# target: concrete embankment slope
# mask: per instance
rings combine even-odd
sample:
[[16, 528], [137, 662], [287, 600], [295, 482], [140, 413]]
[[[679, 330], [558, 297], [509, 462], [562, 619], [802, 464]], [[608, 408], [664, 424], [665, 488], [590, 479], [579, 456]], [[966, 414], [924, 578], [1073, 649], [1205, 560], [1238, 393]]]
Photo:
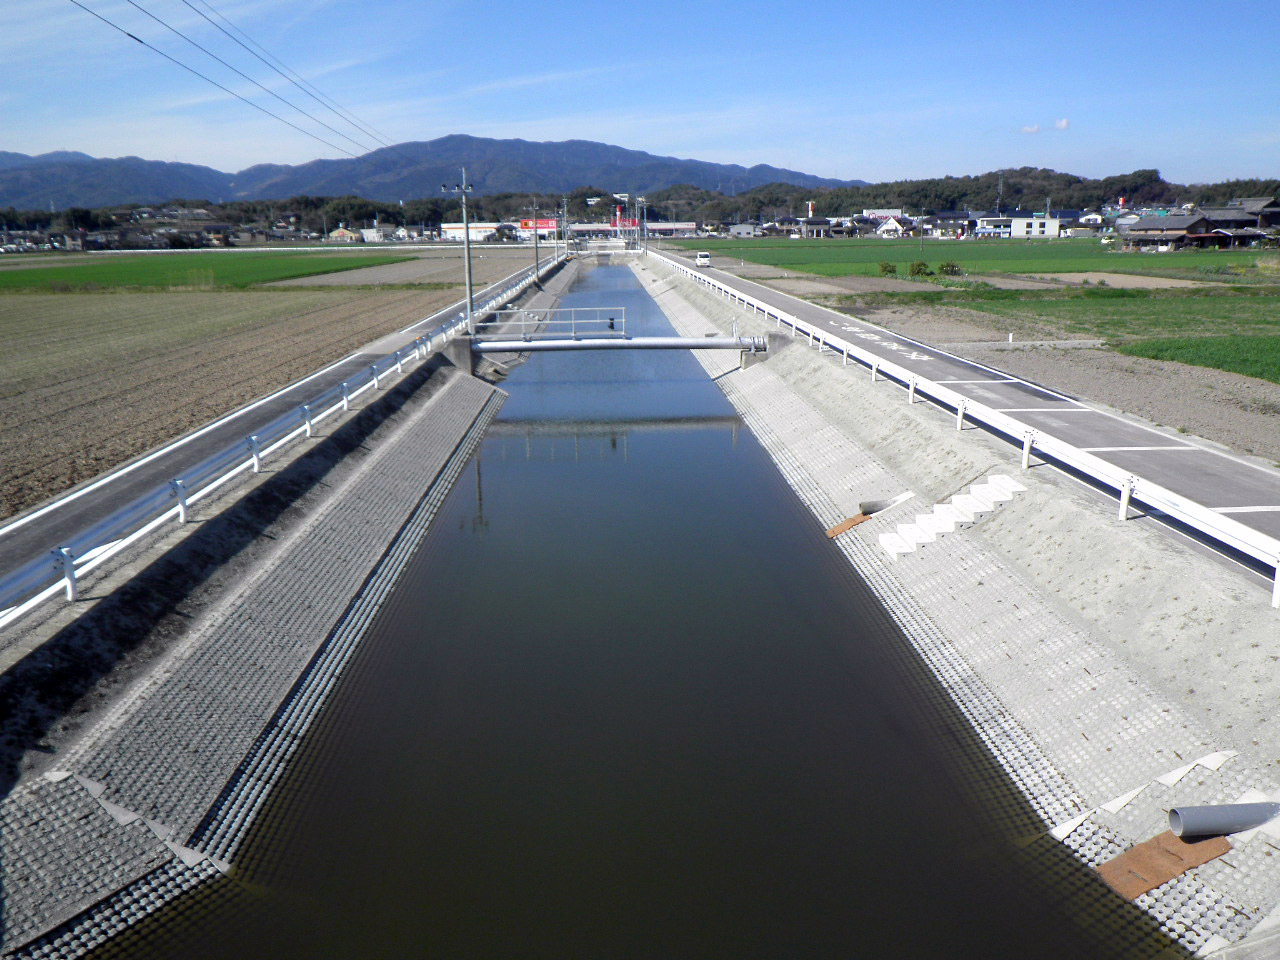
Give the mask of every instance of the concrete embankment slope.
[[18, 782], [0, 804], [0, 879], [4, 904], [2, 953], [6, 956], [74, 956], [202, 880], [214, 878], [234, 864], [237, 844], [307, 729], [350, 653], [506, 396], [501, 391], [450, 366], [433, 373], [428, 397], [383, 434], [372, 437], [367, 457], [273, 555], [225, 597], [92, 731], [57, 758], [53, 769]]
[[[1138, 522], [1117, 524], [1112, 507], [1045, 467], [1019, 473], [1017, 452], [975, 429], [956, 432], [953, 417], [922, 404], [908, 405], [905, 391], [786, 338], [768, 360], [739, 371], [735, 358], [708, 351], [699, 357], [824, 528], [857, 514], [862, 501], [913, 496], [832, 541], [877, 593], [1040, 819], [1039, 824], [1005, 824], [1019, 833], [1025, 856], [1047, 866], [1063, 843], [1079, 861], [1094, 867], [1167, 829], [1166, 811], [1173, 806], [1237, 802], [1276, 794], [1275, 760], [1280, 734], [1267, 723], [1264, 706], [1273, 687], [1262, 642], [1276, 637], [1277, 621], [1263, 594], [1239, 574]], [[1232, 956], [1269, 956], [1265, 922], [1280, 899], [1280, 872], [1272, 868], [1275, 836], [1234, 836], [1232, 852], [1139, 896], [1135, 902], [1177, 942], [1176, 950]], [[737, 326], [747, 334], [772, 333], [769, 325], [647, 259], [636, 270], [681, 333], [696, 336]], [[877, 538], [996, 474], [1009, 476], [1023, 489], [985, 515], [894, 561]], [[1098, 898], [1112, 895], [1095, 885], [1073, 893], [1078, 911], [1108, 923]]]

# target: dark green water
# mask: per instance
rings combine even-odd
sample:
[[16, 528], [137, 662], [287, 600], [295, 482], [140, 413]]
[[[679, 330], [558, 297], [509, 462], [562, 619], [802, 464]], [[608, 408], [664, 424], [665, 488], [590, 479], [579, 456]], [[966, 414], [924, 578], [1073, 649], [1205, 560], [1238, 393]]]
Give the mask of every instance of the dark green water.
[[[987, 829], [976, 803], [999, 803], [1007, 823], [1031, 820], [865, 586], [857, 580], [693, 358], [682, 353], [638, 351], [536, 356], [505, 384], [512, 398], [377, 621], [301, 762], [247, 846], [234, 880], [167, 915], [120, 952], [131, 956], [326, 958], [597, 958], [1136, 957], [1153, 948], [1141, 920], [1052, 845], [1041, 868], [1058, 878], [1032, 884], [1009, 844]], [[670, 332], [627, 268], [603, 267], [585, 275], [565, 305], [625, 305], [634, 335]], [[1092, 916], [1071, 922], [1055, 904], [1090, 903]]]

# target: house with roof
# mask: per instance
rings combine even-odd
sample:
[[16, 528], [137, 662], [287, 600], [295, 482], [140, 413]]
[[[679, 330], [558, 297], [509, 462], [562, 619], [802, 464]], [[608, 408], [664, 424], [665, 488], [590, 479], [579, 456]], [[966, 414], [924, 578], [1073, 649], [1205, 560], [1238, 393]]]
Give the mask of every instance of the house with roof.
[[801, 228], [801, 232], [803, 236], [813, 238], [830, 236], [832, 224], [828, 218], [818, 217], [808, 217], [801, 220], [800, 224]]
[[912, 220], [902, 216], [891, 216], [882, 220], [876, 230], [876, 234], [883, 238], [898, 238], [908, 235], [913, 226]]
[[1203, 214], [1193, 213], [1184, 215], [1150, 216], [1142, 217], [1132, 224], [1124, 234], [1125, 247], [1131, 249], [1153, 249], [1163, 251], [1178, 249], [1190, 246], [1203, 247], [1227, 245], [1228, 238], [1214, 233], [1215, 225]]
[[1256, 218], [1256, 222], [1251, 225], [1261, 229], [1280, 227], [1280, 200], [1274, 197], [1263, 197], [1261, 198], [1234, 198], [1227, 203], [1227, 208], [1237, 208]]

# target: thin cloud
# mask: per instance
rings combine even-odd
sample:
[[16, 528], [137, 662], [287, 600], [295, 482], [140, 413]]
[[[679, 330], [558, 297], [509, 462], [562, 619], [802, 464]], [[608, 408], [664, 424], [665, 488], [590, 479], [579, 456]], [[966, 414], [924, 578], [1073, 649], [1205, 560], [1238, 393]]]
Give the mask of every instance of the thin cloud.
[[1066, 130], [1070, 127], [1070, 122], [1068, 118], [1060, 118], [1055, 123], [1055, 128], [1059, 130]]
[[1020, 127], [1020, 133], [1032, 135], [1037, 134], [1041, 131], [1041, 126], [1036, 124]]
[[524, 88], [533, 86], [579, 80], [623, 69], [621, 64], [568, 71], [563, 71], [507, 78], [471, 87], [453, 95], [467, 95], [497, 91]]

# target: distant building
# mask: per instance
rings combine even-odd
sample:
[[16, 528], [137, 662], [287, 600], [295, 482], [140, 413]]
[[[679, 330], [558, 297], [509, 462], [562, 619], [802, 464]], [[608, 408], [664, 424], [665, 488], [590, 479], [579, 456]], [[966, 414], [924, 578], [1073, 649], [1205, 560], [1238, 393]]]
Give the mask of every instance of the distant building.
[[883, 219], [876, 231], [877, 235], [883, 238], [895, 238], [907, 235], [913, 227], [912, 221], [900, 215]]
[[1214, 235], [1214, 225], [1200, 213], [1175, 216], [1150, 216], [1141, 218], [1131, 225], [1124, 236], [1126, 246], [1134, 249], [1153, 248], [1160, 250], [1176, 249], [1187, 246], [1221, 246], [1229, 242], [1228, 238]]
[[[467, 231], [470, 242], [480, 242], [497, 231], [500, 225], [498, 222], [469, 222]], [[441, 239], [448, 241], [461, 242], [464, 238], [464, 227], [462, 222], [441, 224]]]
[[1055, 239], [1060, 238], [1062, 219], [1054, 217], [1037, 217], [1015, 216], [1010, 218], [1010, 237], [1021, 239]]

